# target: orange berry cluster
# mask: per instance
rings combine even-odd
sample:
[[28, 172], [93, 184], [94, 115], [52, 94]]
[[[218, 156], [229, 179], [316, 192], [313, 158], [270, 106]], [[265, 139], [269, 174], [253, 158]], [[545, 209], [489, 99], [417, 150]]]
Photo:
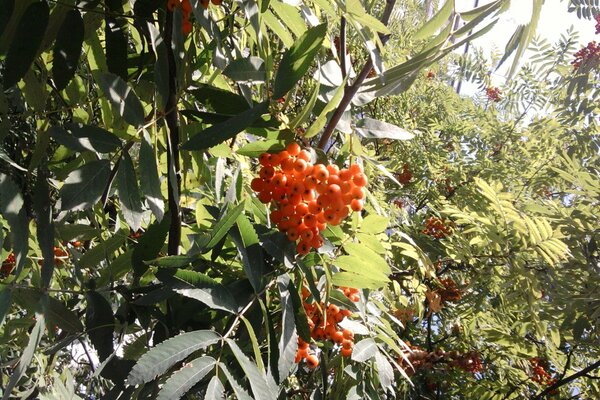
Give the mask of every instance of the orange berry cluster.
[[299, 241], [296, 249], [298, 254], [305, 255], [313, 248], [319, 248], [324, 244], [320, 233], [326, 229], [327, 224], [338, 225], [351, 213], [348, 207], [357, 212], [362, 210], [365, 196], [364, 188], [368, 182], [359, 164], [353, 164], [347, 169], [340, 169], [335, 165], [312, 164], [310, 154], [296, 143], [290, 143], [285, 150], [275, 154], [265, 153], [260, 156], [259, 161], [262, 166], [258, 177], [252, 180], [251, 187], [258, 195], [259, 200], [263, 203], [272, 203], [276, 207], [270, 214], [270, 218], [280, 231], [286, 233], [288, 239], [293, 242]]
[[546, 370], [544, 364], [546, 364], [540, 357], [536, 357], [529, 360], [530, 363], [533, 368], [533, 373], [531, 379], [535, 382], [543, 385], [550, 386], [557, 382], [557, 378], [552, 378], [550, 374]]
[[440, 279], [440, 283], [444, 287], [436, 290], [436, 292], [441, 296], [442, 303], [449, 302], [455, 302], [459, 301], [462, 297], [462, 292], [457, 286], [455, 281], [452, 278]]
[[446, 351], [439, 349], [430, 352], [425, 350], [418, 346], [412, 346], [407, 342], [412, 351], [405, 351], [404, 354], [410, 363], [410, 365], [403, 357], [399, 357], [398, 361], [408, 375], [413, 375], [420, 369], [430, 370], [436, 365], [448, 365], [452, 367], [461, 369], [466, 372], [477, 373], [483, 371], [483, 365], [478, 351], [472, 351], [462, 354], [457, 351]]
[[413, 175], [409, 169], [408, 164], [405, 163], [403, 166], [403, 172], [400, 174], [398, 174], [398, 180], [401, 184], [405, 185], [409, 184], [413, 177]]
[[[183, 23], [182, 28], [183, 34], [187, 36], [187, 35], [191, 33], [192, 29], [192, 24], [189, 19], [192, 12], [192, 7], [189, 0], [168, 0], [167, 9], [171, 12], [180, 6], [183, 14]], [[204, 2], [201, 3], [204, 4]]]
[[423, 234], [428, 235], [434, 238], [439, 239], [443, 238], [452, 234], [453, 230], [444, 220], [436, 217], [429, 217], [426, 221], [426, 225], [422, 232]]
[[[343, 309], [333, 304], [326, 305], [322, 302], [319, 307], [313, 302], [306, 301], [310, 296], [309, 290], [305, 288], [302, 289], [303, 304], [312, 338], [316, 340], [328, 339], [334, 343], [340, 345], [340, 354], [344, 357], [350, 357], [352, 353], [354, 342], [354, 333], [348, 329], [340, 329], [338, 323], [342, 322], [345, 318], [351, 315], [351, 310]], [[299, 337], [298, 340], [298, 350], [296, 355], [295, 362], [299, 363], [304, 360], [309, 368], [313, 369], [319, 366], [319, 361], [315, 354], [310, 352], [310, 345]], [[341, 289], [348, 299], [354, 302], [359, 301], [358, 289], [348, 288], [342, 287]]]
[[499, 102], [502, 98], [500, 89], [496, 87], [487, 87], [486, 90], [486, 95], [489, 100], [495, 102]]
[[3, 261], [0, 270], [0, 276], [4, 276], [3, 277], [7, 276], [11, 273], [14, 268], [16, 264], [16, 258], [14, 253], [10, 253], [7, 258]]

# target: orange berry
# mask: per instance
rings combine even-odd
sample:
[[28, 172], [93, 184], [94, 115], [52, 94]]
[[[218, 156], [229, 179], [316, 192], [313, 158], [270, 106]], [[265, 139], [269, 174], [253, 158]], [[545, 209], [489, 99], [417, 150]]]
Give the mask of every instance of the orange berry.
[[314, 177], [320, 181], [326, 181], [329, 176], [329, 172], [326, 167], [322, 164], [318, 164], [314, 166], [312, 174]]
[[304, 183], [305, 188], [312, 190], [317, 188], [318, 182], [318, 181], [314, 174], [312, 175], [310, 175], [305, 178], [303, 183]]
[[277, 224], [283, 219], [283, 212], [280, 210], [275, 210], [270, 213], [270, 218], [272, 223]]
[[349, 300], [353, 302], [357, 302], [361, 299], [360, 298], [358, 294], [350, 294], [352, 295], [348, 296]]
[[259, 156], [259, 163], [264, 166], [269, 166], [270, 164], [270, 156], [268, 153], [264, 153]]
[[320, 248], [323, 244], [323, 240], [321, 236], [317, 234], [316, 234], [313, 238], [311, 242], [311, 246], [316, 249]]
[[353, 199], [350, 204], [351, 209], [356, 212], [358, 212], [362, 210], [363, 209], [363, 205], [362, 200], [354, 199]]
[[258, 196], [260, 202], [261, 202], [265, 204], [270, 202], [272, 198], [271, 193], [268, 191], [261, 191]]
[[211, 0], [212, 4], [215, 5], [221, 5], [222, 1], [223, 0]]
[[304, 217], [309, 211], [308, 206], [306, 203], [300, 202], [296, 207], [295, 211], [296, 215]]
[[343, 357], [350, 357], [352, 354], [352, 348], [342, 348], [340, 352]]
[[301, 195], [304, 201], [310, 201], [314, 199], [315, 197], [314, 191], [305, 187], [305, 188]]
[[338, 175], [331, 174], [327, 180], [327, 182], [329, 185], [334, 184], [339, 186], [342, 182], [342, 181]]
[[326, 192], [328, 195], [337, 197], [337, 196], [341, 197], [341, 189], [339, 185], [335, 184], [329, 184], [329, 185]]
[[331, 198], [330, 196], [326, 194], [321, 194], [316, 200], [317, 205], [322, 208], [328, 207], [331, 203]]
[[325, 230], [326, 230], [327, 226], [324, 222], [322, 224], [320, 221], [317, 225], [317, 229], [321, 232]]
[[341, 181], [348, 181], [352, 179], [353, 174], [347, 169], [341, 169], [338, 175]]
[[286, 193], [284, 189], [282, 188], [278, 188], [272, 191], [272, 201], [277, 202], [281, 202], [285, 200], [286, 198]]
[[294, 172], [298, 174], [304, 174], [306, 171], [308, 167], [308, 165], [306, 161], [302, 159], [297, 159], [294, 163]]
[[314, 235], [313, 231], [310, 229], [306, 228], [306, 229], [301, 230], [299, 236], [302, 241], [306, 241], [310, 248], [310, 241], [313, 239]]
[[285, 158], [287, 159], [283, 159], [280, 164], [282, 171], [286, 173], [291, 173], [294, 169], [294, 160], [291, 158]]
[[318, 358], [314, 355], [310, 354], [312, 355], [307, 356], [306, 359], [306, 363], [308, 367], [312, 369], [316, 369], [318, 367], [319, 363], [319, 362]]
[[[349, 329], [345, 329], [342, 331], [343, 337], [344, 339], [353, 341], [354, 337], [354, 333], [350, 330]], [[347, 311], [349, 311], [348, 309]]]
[[280, 173], [275, 173], [271, 180], [271, 182], [274, 186], [279, 187], [283, 187], [285, 186], [287, 181], [287, 177], [284, 174]]
[[205, 9], [207, 9], [209, 5], [209, 0], [201, 0], [201, 6]]
[[314, 214], [314, 215], [318, 214], [322, 211], [322, 207], [319, 204], [317, 200], [312, 200], [308, 202], [308, 207], [309, 213]]
[[301, 149], [298, 143], [294, 142], [290, 142], [286, 147], [287, 152], [292, 156], [296, 156], [300, 153]]
[[295, 227], [292, 227], [288, 228], [287, 232], [286, 232], [288, 240], [295, 242], [298, 238], [298, 232], [296, 228]]
[[296, 248], [298, 254], [301, 255], [305, 255], [309, 253], [311, 248], [310, 242], [305, 240], [301, 240], [298, 244]]
[[350, 193], [353, 199], [357, 199], [360, 200], [364, 199], [365, 195], [365, 190], [359, 187], [354, 187], [351, 191]]
[[289, 203], [292, 204], [297, 205], [301, 203], [302, 201], [302, 195], [298, 193], [295, 193], [288, 197]]
[[362, 173], [359, 173], [355, 175], [354, 174], [353, 181], [357, 186], [362, 187], [366, 186], [367, 184], [367, 180], [366, 176]]
[[308, 227], [310, 228], [314, 228], [316, 227], [318, 222], [317, 219], [314, 214], [310, 213], [311, 214], [306, 214], [303, 219], [303, 223]]
[[345, 339], [342, 342], [342, 347], [348, 349], [352, 349], [353, 345], [353, 341]]
[[332, 164], [330, 164], [326, 167], [330, 175], [336, 175], [339, 173], [339, 169], [336, 165]]
[[305, 161], [308, 162], [311, 160], [311, 156], [309, 152], [305, 150], [302, 150], [297, 156], [297, 158]]
[[265, 183], [263, 179], [256, 177], [258, 178], [254, 178], [251, 182], [251, 189], [256, 192], [259, 192], [263, 190], [265, 186]]
[[274, 176], [275, 172], [274, 168], [272, 166], [268, 165], [261, 168], [259, 173], [260, 177], [264, 180], [269, 180]]
[[340, 331], [336, 331], [332, 336], [331, 338], [334, 342], [339, 344], [343, 342], [344, 338], [342, 332]]
[[358, 164], [352, 164], [351, 166], [350, 164], [349, 171], [350, 171], [352, 175], [356, 175], [363, 172], [361, 166]]
[[335, 314], [339, 313], [340, 310], [339, 307], [333, 304], [329, 304], [327, 310], [328, 315]]

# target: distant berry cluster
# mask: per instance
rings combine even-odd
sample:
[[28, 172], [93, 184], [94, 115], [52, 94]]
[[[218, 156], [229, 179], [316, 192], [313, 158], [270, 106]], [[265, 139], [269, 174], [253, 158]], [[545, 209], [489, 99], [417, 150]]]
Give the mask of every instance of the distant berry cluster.
[[499, 88], [495, 87], [489, 87], [487, 88], [486, 89], [486, 95], [489, 100], [494, 102], [498, 102], [502, 99], [501, 95], [501, 91]]

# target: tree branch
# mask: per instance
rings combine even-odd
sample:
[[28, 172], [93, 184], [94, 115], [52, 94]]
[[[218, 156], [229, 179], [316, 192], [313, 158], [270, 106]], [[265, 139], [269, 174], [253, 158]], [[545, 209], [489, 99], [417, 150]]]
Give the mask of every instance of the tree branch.
[[[321, 136], [321, 138], [317, 147], [323, 150], [331, 137], [344, 112], [364, 81], [371, 71], [373, 67], [373, 60], [369, 57], [353, 84], [345, 89], [342, 100], [333, 114]], [[383, 24], [387, 25], [395, 4], [397, 0], [386, 0], [386, 6], [381, 19]], [[383, 46], [390, 37], [384, 36], [381, 39]], [[341, 56], [345, 58], [345, 54]]]
[[179, 204], [179, 194], [181, 191], [181, 183], [179, 149], [179, 143], [180, 141], [179, 134], [177, 100], [177, 69], [172, 46], [173, 40], [173, 12], [167, 11], [164, 35], [165, 42], [168, 55], [169, 83], [169, 92], [167, 101], [165, 107], [165, 118], [168, 129], [167, 152], [167, 160], [169, 168], [168, 177], [168, 206], [171, 218], [168, 243], [168, 255], [176, 255], [179, 253], [179, 248], [181, 237], [181, 212]]
[[531, 399], [534, 400], [543, 399], [546, 395], [563, 386], [581, 377], [585, 377], [588, 373], [600, 367], [600, 360], [599, 360], [593, 364], [592, 364], [576, 373], [573, 374], [568, 377], [559, 380], [552, 385], [549, 386], [540, 393]]

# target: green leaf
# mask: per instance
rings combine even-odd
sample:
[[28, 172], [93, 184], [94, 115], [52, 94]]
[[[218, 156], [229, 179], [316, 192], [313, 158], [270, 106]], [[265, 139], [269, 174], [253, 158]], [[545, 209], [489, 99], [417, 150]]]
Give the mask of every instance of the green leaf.
[[363, 264], [372, 266], [374, 268], [378, 271], [383, 273], [387, 275], [391, 274], [391, 270], [388, 264], [383, 257], [379, 255], [372, 250], [361, 245], [353, 242], [349, 242], [344, 245], [344, 250], [350, 255], [359, 258]]
[[304, 20], [300, 14], [297, 8], [288, 4], [282, 2], [278, 0], [272, 0], [270, 5], [279, 18], [275, 19], [285, 25], [291, 32], [298, 37], [306, 33], [306, 24]]
[[164, 214], [164, 201], [161, 189], [161, 185], [156, 158], [149, 134], [144, 131], [140, 147], [139, 160], [140, 171], [144, 171], [140, 175], [140, 188], [150, 208], [158, 221], [162, 221]]
[[98, 84], [108, 100], [113, 104], [113, 110], [127, 122], [135, 127], [140, 127], [144, 124], [145, 114], [142, 104], [132, 88], [120, 77], [111, 73], [99, 73]]
[[132, 369], [127, 378], [127, 385], [136, 385], [148, 382], [163, 374], [175, 364], [194, 352], [205, 348], [219, 341], [222, 338], [216, 332], [207, 330], [198, 330], [200, 331], [187, 332], [169, 339], [160, 343], [142, 356]]
[[292, 291], [298, 296], [296, 289], [288, 274], [283, 274], [277, 280], [280, 297], [282, 313], [281, 318], [281, 334], [278, 346], [279, 354], [277, 358], [278, 379], [279, 383], [285, 381], [289, 375], [291, 370], [295, 363], [295, 359], [297, 347], [296, 323], [295, 322], [296, 316]]
[[25, 75], [32, 64], [40, 49], [49, 20], [49, 7], [46, 2], [40, 1], [29, 5], [22, 16], [16, 29], [15, 36], [11, 43], [6, 57], [3, 75], [3, 86], [6, 89], [18, 83]]
[[256, 364], [251, 361], [240, 349], [236, 343], [232, 339], [227, 339], [227, 343], [238, 361], [250, 383], [251, 388], [255, 399], [260, 400], [270, 400], [278, 398], [278, 387], [272, 382], [270, 382], [266, 374], [262, 373], [258, 368]]
[[121, 230], [106, 240], [102, 241], [91, 248], [84, 253], [79, 260], [80, 266], [84, 268], [97, 266], [102, 261], [111, 259], [114, 257], [114, 253], [124, 244], [128, 237], [128, 231], [124, 230]]
[[175, 400], [179, 399], [210, 372], [212, 371], [216, 364], [216, 360], [212, 357], [204, 356], [185, 364], [182, 368], [174, 373], [164, 384], [158, 394], [157, 400]]
[[213, 376], [210, 381], [207, 387], [204, 399], [207, 400], [221, 400], [225, 399], [225, 389], [221, 381], [218, 376]]
[[311, 126], [307, 130], [304, 136], [307, 138], [313, 137], [319, 133], [323, 128], [327, 122], [329, 113], [336, 109], [340, 102], [343, 97], [345, 90], [346, 80], [344, 80], [343, 84], [338, 87], [335, 92], [332, 98], [325, 106], [321, 112]]
[[254, 400], [244, 389], [237, 381], [236, 379], [230, 372], [225, 365], [219, 363], [219, 368], [223, 371], [233, 390], [237, 399], [240, 400]]
[[64, 184], [60, 191], [61, 205], [61, 210], [70, 211], [83, 210], [91, 207], [99, 201], [109, 181], [111, 165], [109, 160], [99, 160], [89, 162], [69, 174], [65, 180]]
[[374, 214], [371, 214], [365, 217], [361, 225], [360, 230], [361, 232], [366, 233], [374, 234], [383, 233], [386, 229], [389, 223], [389, 219], [390, 218]]
[[44, 173], [38, 170], [34, 194], [34, 206], [36, 213], [36, 230], [38, 242], [43, 256], [43, 261], [41, 271], [41, 287], [48, 288], [50, 284], [55, 266], [54, 241], [53, 206], [50, 195], [50, 188]]
[[318, 98], [320, 86], [320, 82], [317, 81], [311, 93], [310, 97], [308, 101], [301, 111], [290, 123], [290, 128], [294, 129], [295, 128], [300, 126], [308, 120], [315, 106], [316, 102]]
[[2, 326], [5, 317], [12, 303], [12, 287], [5, 285], [0, 285], [0, 327]]
[[127, 152], [123, 152], [116, 177], [116, 179], [119, 201], [123, 215], [127, 224], [131, 227], [133, 231], [138, 231], [141, 227], [143, 210], [140, 192], [134, 167], [131, 158]]
[[264, 62], [264, 60], [258, 57], [251, 56], [247, 58], [239, 58], [234, 60], [223, 70], [223, 74], [236, 82], [245, 82], [250, 84], [255, 83], [263, 83], [266, 79], [266, 72]]
[[219, 218], [217, 223], [214, 226], [211, 233], [211, 237], [208, 243], [203, 247], [207, 250], [213, 248], [229, 231], [243, 211], [245, 207], [245, 203], [243, 202], [238, 205], [226, 213], [223, 217]]
[[285, 143], [281, 141], [277, 140], [268, 140], [264, 141], [258, 141], [250, 143], [237, 150], [236, 153], [240, 155], [251, 157], [257, 157], [266, 152], [271, 153], [275, 153], [281, 151], [285, 149]]
[[43, 314], [36, 313], [36, 323], [29, 335], [29, 339], [28, 343], [19, 359], [19, 361], [14, 369], [7, 386], [4, 389], [4, 395], [1, 400], [8, 400], [10, 397], [13, 389], [17, 384], [21, 378], [26, 372], [34, 356], [36, 350], [43, 336], [45, 323], [45, 319]]
[[123, 2], [120, 0], [105, 0], [106, 9], [105, 18], [105, 43], [106, 59], [108, 71], [116, 75], [125, 80], [127, 79], [128, 38], [128, 21], [120, 15], [124, 15]]
[[216, 124], [195, 134], [192, 138], [182, 145], [182, 149], [187, 150], [204, 150], [219, 144], [226, 140], [233, 138], [239, 133], [251, 125], [255, 121], [268, 111], [268, 102], [263, 102], [231, 118], [224, 122]]
[[263, 251], [259, 243], [258, 235], [252, 225], [244, 215], [240, 215], [237, 219], [237, 229], [232, 230], [231, 235], [240, 253], [245, 273], [254, 289], [256, 293], [261, 292], [266, 283], [265, 277], [266, 271], [266, 267], [264, 263]]
[[250, 108], [250, 106], [243, 96], [240, 96], [232, 92], [204, 84], [200, 84], [198, 89], [190, 91], [197, 101], [204, 105], [205, 107], [212, 108], [216, 113], [233, 115], [242, 113]]
[[0, 0], [0, 39], [9, 23], [14, 10], [15, 0]]
[[332, 280], [333, 285], [362, 289], [363, 288], [374, 289], [378, 289], [383, 287], [386, 284], [380, 280], [372, 279], [366, 276], [353, 273], [349, 272], [340, 272], [333, 275]]
[[170, 218], [166, 218], [159, 222], [153, 222], [139, 239], [133, 250], [132, 259], [132, 265], [136, 276], [141, 276], [148, 268], [145, 261], [151, 260], [157, 257], [165, 244], [169, 230], [170, 224]]
[[409, 140], [415, 137], [413, 134], [404, 129], [392, 124], [366, 117], [357, 122], [356, 129], [357, 133], [364, 138], [369, 139], [382, 139], [405, 140]]
[[199, 272], [186, 270], [178, 270], [173, 273], [165, 271], [158, 271], [157, 276], [165, 285], [181, 295], [197, 300], [205, 304], [212, 309], [222, 310], [233, 314], [237, 313], [239, 307], [235, 299], [231, 293], [225, 286], [206, 275]]
[[90, 341], [96, 350], [100, 361], [102, 362], [108, 358], [114, 351], [113, 337], [115, 326], [115, 321], [111, 305], [107, 299], [99, 293], [95, 291], [86, 292], [86, 302], [85, 325]]
[[84, 34], [84, 23], [80, 13], [78, 10], [73, 9], [68, 12], [58, 32], [53, 53], [53, 64], [52, 69], [53, 77], [57, 90], [63, 90], [74, 76], [78, 66], [83, 44]]
[[65, 124], [65, 129], [56, 126], [49, 129], [49, 133], [58, 143], [73, 150], [81, 152], [86, 151], [90, 151], [102, 153], [109, 153], [118, 149], [122, 144], [121, 140], [116, 136], [105, 130], [96, 126], [86, 125], [79, 123], [73, 124]]
[[364, 276], [374, 281], [380, 281], [382, 286], [389, 281], [386, 275], [372, 266], [373, 265], [365, 264], [359, 257], [351, 256], [341, 256], [334, 260], [333, 261], [334, 265], [345, 271]]
[[438, 30], [446, 23], [447, 23], [455, 8], [455, 0], [447, 0], [443, 7], [439, 10], [433, 18], [428, 21], [415, 33], [413, 37], [417, 40], [426, 38], [434, 34]]
[[273, 98], [277, 99], [285, 95], [306, 73], [316, 57], [317, 54], [321, 47], [327, 32], [327, 24], [325, 23], [309, 29], [295, 42], [293, 46], [284, 53], [275, 78], [275, 82], [273, 88]]
[[13, 251], [16, 257], [16, 265], [14, 274], [18, 276], [21, 272], [26, 260], [29, 247], [29, 222], [26, 209], [24, 206], [24, 201], [22, 196], [20, 190], [10, 177], [0, 172], [0, 214], [7, 220], [13, 240]]
[[[165, 42], [155, 24], [148, 21], [147, 26], [150, 34], [151, 42], [156, 57], [156, 61], [154, 67], [154, 73], [156, 89], [160, 97], [159, 97], [161, 109], [164, 109], [168, 101], [169, 87], [168, 78], [169, 80], [168, 54]], [[136, 5], [141, 3], [136, 1]]]
[[355, 361], [360, 362], [365, 362], [371, 358], [375, 356], [378, 351], [376, 343], [372, 338], [367, 338], [360, 341], [354, 346], [351, 358]]

